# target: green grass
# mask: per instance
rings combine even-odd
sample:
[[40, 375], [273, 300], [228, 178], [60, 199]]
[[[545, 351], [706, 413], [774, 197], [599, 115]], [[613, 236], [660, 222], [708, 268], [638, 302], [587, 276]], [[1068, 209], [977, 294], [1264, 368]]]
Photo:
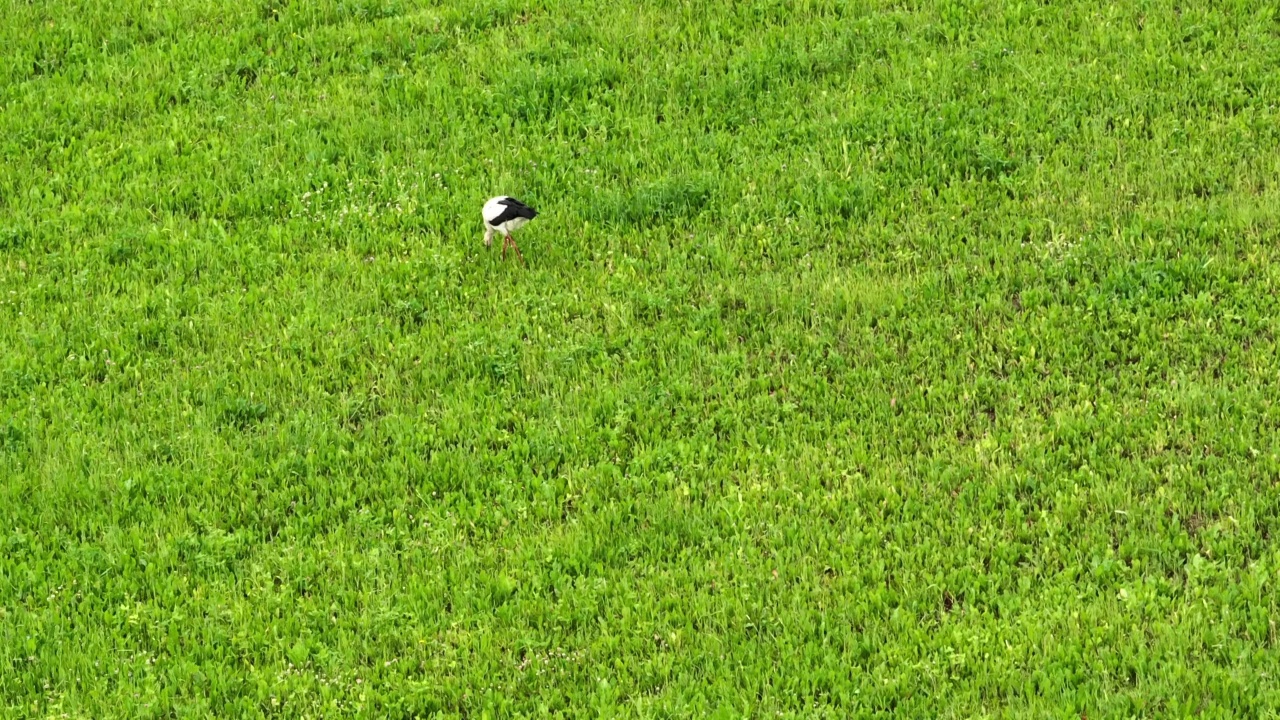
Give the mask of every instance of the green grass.
[[[0, 709], [5, 717], [892, 717], [1276, 717], [1280, 696], [1280, 16], [1275, 3], [1159, 0], [1110, 4], [803, 0], [731, 2], [275, 0], [12, 2], [2, 7], [0, 69]], [[519, 236], [528, 269], [482, 246], [479, 206], [495, 193], [515, 194], [542, 212]]]

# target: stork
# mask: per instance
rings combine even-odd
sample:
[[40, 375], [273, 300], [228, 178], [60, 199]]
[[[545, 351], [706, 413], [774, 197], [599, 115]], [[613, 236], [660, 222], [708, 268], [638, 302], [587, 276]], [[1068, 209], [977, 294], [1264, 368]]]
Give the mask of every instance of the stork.
[[497, 196], [487, 201], [483, 207], [482, 214], [486, 228], [484, 239], [486, 247], [490, 247], [495, 233], [503, 234], [502, 258], [505, 259], [508, 244], [514, 249], [522, 264], [525, 264], [521, 251], [511, 236], [512, 232], [520, 228], [538, 215], [537, 211], [514, 198], [507, 196]]

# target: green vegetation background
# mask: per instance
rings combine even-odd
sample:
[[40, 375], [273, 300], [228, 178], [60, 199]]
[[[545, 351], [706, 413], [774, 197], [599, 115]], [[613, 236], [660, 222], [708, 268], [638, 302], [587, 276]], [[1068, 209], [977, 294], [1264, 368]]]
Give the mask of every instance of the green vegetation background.
[[[9, 717], [634, 716], [1271, 716], [1280, 705], [1280, 434], [1277, 281], [1280, 277], [1280, 16], [1274, 3], [1165, 0], [1099, 3], [853, 1], [639, 2], [332, 0], [7, 1], [0, 29], [0, 712]], [[527, 270], [482, 247], [479, 206], [494, 193], [517, 194], [542, 212], [520, 236]]]

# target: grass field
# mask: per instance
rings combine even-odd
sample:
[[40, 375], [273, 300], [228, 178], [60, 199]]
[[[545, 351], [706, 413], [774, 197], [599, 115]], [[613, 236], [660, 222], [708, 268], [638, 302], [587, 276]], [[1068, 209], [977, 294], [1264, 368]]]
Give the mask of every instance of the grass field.
[[[1276, 717], [1280, 696], [1280, 13], [1275, 3], [1166, 0], [1094, 3], [752, 0], [741, 2], [304, 0], [8, 1], [0, 25], [0, 706], [3, 717], [889, 717]], [[479, 206], [495, 193], [515, 194], [542, 212], [519, 236], [527, 269], [482, 246]]]

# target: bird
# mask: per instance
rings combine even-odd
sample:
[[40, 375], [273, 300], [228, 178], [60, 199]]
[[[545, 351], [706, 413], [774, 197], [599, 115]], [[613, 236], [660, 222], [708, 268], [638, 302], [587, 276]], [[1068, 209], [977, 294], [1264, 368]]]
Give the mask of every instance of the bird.
[[537, 211], [520, 201], [510, 196], [497, 196], [488, 200], [483, 207], [482, 214], [486, 229], [484, 241], [486, 247], [490, 247], [495, 233], [502, 233], [504, 237], [501, 256], [505, 259], [508, 244], [514, 248], [522, 264], [525, 264], [521, 251], [511, 236], [512, 232], [520, 228], [538, 215]]

